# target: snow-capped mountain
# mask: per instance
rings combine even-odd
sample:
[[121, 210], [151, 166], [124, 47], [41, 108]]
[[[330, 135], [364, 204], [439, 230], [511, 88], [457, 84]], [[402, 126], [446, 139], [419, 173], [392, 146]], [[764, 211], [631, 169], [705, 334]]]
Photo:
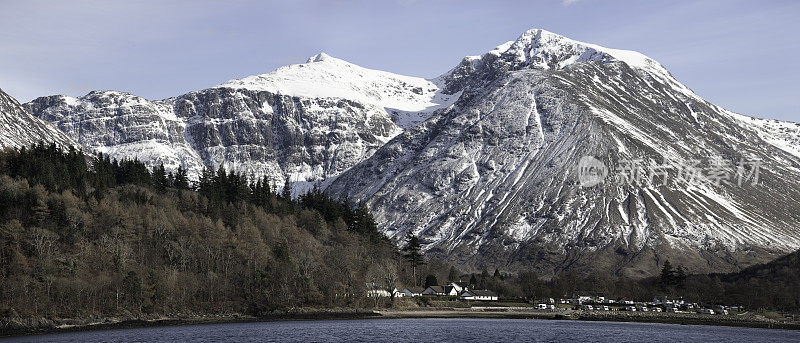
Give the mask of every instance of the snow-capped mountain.
[[388, 236], [399, 240], [409, 231], [423, 238], [428, 253], [468, 268], [534, 269], [546, 276], [565, 269], [601, 271], [632, 276], [652, 275], [665, 258], [698, 272], [736, 270], [800, 248], [800, 153], [800, 125], [741, 116], [708, 103], [670, 75], [661, 64], [637, 52], [612, 49], [572, 40], [543, 30], [532, 30], [482, 55], [466, 57], [452, 70], [431, 80], [366, 69], [320, 53], [307, 62], [155, 102], [122, 92], [96, 91], [79, 98], [56, 96], [39, 98], [25, 105], [37, 116], [52, 122], [80, 143], [117, 158], [137, 158], [152, 166], [161, 163], [171, 170], [182, 164], [195, 178], [203, 166], [228, 168], [253, 176], [268, 175], [279, 188], [288, 179], [298, 191], [316, 181], [334, 195], [368, 203]]
[[55, 143], [59, 146], [64, 147], [68, 147], [73, 146], [80, 149], [80, 145], [48, 122], [35, 117], [18, 103], [18, 101], [0, 89], [0, 148], [16, 148], [29, 146], [40, 142], [47, 143]]
[[112, 91], [95, 91], [77, 99], [61, 95], [38, 98], [25, 105], [36, 115], [53, 123], [86, 146], [116, 158], [136, 158], [151, 166], [163, 163], [167, 169], [175, 169], [180, 165], [188, 169], [191, 177], [196, 177], [205, 165], [215, 169], [221, 166], [255, 177], [266, 175], [280, 188], [287, 177], [298, 188], [336, 176], [370, 155], [378, 148], [402, 131], [401, 126], [409, 126], [454, 101], [455, 96], [441, 94], [437, 85], [428, 80], [366, 69], [323, 54], [317, 54], [305, 63], [283, 67], [269, 73], [226, 82], [218, 86], [159, 101], [152, 101], [127, 93]]
[[[672, 77], [662, 65], [637, 52], [611, 49], [579, 42], [542, 30], [531, 30], [481, 56], [465, 58], [457, 67], [439, 78], [443, 94], [461, 94], [454, 105], [394, 138], [369, 158], [339, 176], [328, 189], [332, 194], [367, 201], [387, 235], [399, 240], [409, 231], [423, 238], [429, 253], [471, 268], [534, 269], [547, 276], [564, 269], [594, 270], [633, 276], [653, 275], [665, 258], [699, 272], [735, 270], [754, 263], [767, 261], [800, 247], [800, 182], [799, 128], [798, 124], [758, 119], [732, 113], [707, 102]], [[603, 182], [583, 188], [578, 170], [581, 161], [591, 161]], [[753, 185], [755, 170], [760, 170], [757, 185]], [[699, 181], [685, 176], [702, 176]]]

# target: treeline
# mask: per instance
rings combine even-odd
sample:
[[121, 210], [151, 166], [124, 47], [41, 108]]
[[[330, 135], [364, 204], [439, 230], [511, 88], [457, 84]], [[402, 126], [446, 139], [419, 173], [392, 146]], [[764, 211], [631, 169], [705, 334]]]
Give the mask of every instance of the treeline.
[[293, 200], [286, 189], [277, 193], [267, 179], [255, 180], [220, 169], [215, 172], [205, 171], [197, 184], [190, 182], [182, 168], [173, 175], [160, 166], [150, 170], [138, 161], [116, 161], [104, 156], [87, 156], [74, 149], [64, 151], [54, 146], [39, 145], [18, 150], [8, 149], [0, 153], [0, 316], [78, 316], [185, 311], [210, 312], [223, 311], [259, 314], [275, 309], [303, 306], [370, 306], [364, 292], [366, 283], [398, 284], [404, 281], [404, 262], [394, 245], [380, 234], [366, 206], [351, 207], [347, 202], [333, 199], [316, 188]]
[[525, 301], [534, 301], [544, 298], [571, 298], [575, 293], [594, 292], [603, 293], [608, 299], [625, 299], [637, 301], [650, 301], [657, 297], [682, 298], [686, 301], [714, 305], [743, 306], [751, 310], [776, 310], [794, 313], [800, 312], [800, 250], [773, 262], [748, 268], [738, 273], [722, 274], [682, 274], [667, 264], [658, 277], [635, 279], [600, 274], [582, 275], [572, 272], [561, 273], [548, 280], [543, 280], [534, 272], [522, 272], [514, 274], [504, 274], [496, 270], [492, 275], [486, 271], [459, 276], [461, 279], [479, 288], [490, 289], [507, 298], [515, 298]]
[[391, 299], [366, 298], [367, 283], [387, 288], [461, 281], [468, 282], [473, 288], [494, 290], [504, 298], [530, 302], [540, 298], [563, 298], [582, 291], [603, 292], [607, 297], [649, 300], [656, 296], [681, 296], [690, 301], [795, 311], [800, 310], [800, 253], [735, 274], [719, 275], [687, 275], [679, 268], [663, 267], [660, 277], [635, 280], [606, 275], [581, 275], [568, 271], [545, 281], [533, 272], [504, 273], [499, 270], [464, 273], [441, 261], [424, 261], [417, 238], [411, 237], [401, 252], [378, 231], [377, 225], [365, 206], [352, 206], [315, 188], [293, 200], [287, 187], [278, 192], [267, 178], [256, 180], [224, 170], [205, 170], [197, 183], [189, 181], [183, 168], [172, 174], [160, 166], [150, 170], [139, 161], [115, 161], [101, 155], [87, 156], [73, 148], [65, 151], [53, 146], [39, 145], [25, 149], [0, 151], [0, 316], [80, 316], [188, 312], [245, 312], [259, 315], [273, 310], [297, 307], [350, 307], [391, 306]]
[[[595, 292], [604, 294], [608, 299], [624, 299], [636, 301], [651, 301], [657, 297], [681, 298], [690, 302], [715, 305], [743, 306], [751, 310], [776, 310], [795, 313], [800, 312], [800, 250], [768, 263], [752, 266], [737, 273], [721, 274], [687, 274], [683, 266], [673, 266], [668, 260], [663, 263], [658, 276], [641, 279], [634, 279], [605, 274], [582, 275], [572, 271], [563, 272], [545, 280], [533, 271], [524, 271], [512, 274], [495, 269], [493, 273], [483, 270], [477, 273], [463, 273], [456, 268], [433, 260], [417, 268], [421, 270], [420, 285], [427, 286], [441, 284], [448, 281], [461, 281], [476, 289], [491, 289], [507, 300], [533, 302], [546, 298], [571, 298], [577, 293]], [[410, 266], [419, 261], [417, 238], [409, 235], [403, 252]]]
[[651, 301], [657, 297], [682, 298], [689, 302], [714, 305], [743, 306], [749, 310], [775, 310], [793, 313], [800, 313], [800, 250], [773, 262], [748, 268], [739, 273], [723, 274], [689, 274], [681, 277], [677, 272], [677, 268], [673, 269], [672, 278], [654, 277], [642, 279], [634, 279], [602, 274], [581, 275], [574, 272], [563, 272], [548, 280], [544, 280], [534, 272], [525, 271], [512, 274], [495, 270], [493, 274], [485, 270], [478, 273], [463, 274], [459, 271], [444, 272], [448, 266], [444, 264], [432, 265], [423, 279], [423, 285], [436, 285], [448, 280], [461, 280], [476, 289], [488, 289], [494, 291], [507, 300], [514, 300], [526, 302], [535, 302], [545, 298], [571, 298], [576, 294], [591, 292], [603, 293], [608, 299], [624, 299], [636, 301]]

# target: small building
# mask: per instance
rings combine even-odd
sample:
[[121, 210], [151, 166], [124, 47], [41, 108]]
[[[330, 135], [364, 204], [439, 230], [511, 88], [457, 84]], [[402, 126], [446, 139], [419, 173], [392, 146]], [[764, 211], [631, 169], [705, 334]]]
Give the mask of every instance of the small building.
[[422, 293], [424, 295], [444, 296], [448, 294], [446, 294], [445, 286], [441, 286], [438, 285], [434, 286], [430, 286], [425, 289]]
[[393, 294], [389, 290], [378, 285], [374, 283], [368, 283], [365, 285], [366, 291], [366, 296], [369, 297], [389, 297]]
[[604, 303], [606, 299], [604, 293], [594, 292], [588, 292], [584, 291], [582, 292], [577, 292], [573, 294], [573, 299], [576, 299], [575, 303], [579, 304], [588, 303]]
[[418, 287], [407, 287], [403, 289], [401, 293], [402, 293], [404, 297], [415, 297], [423, 295], [423, 289]]
[[460, 282], [450, 282], [446, 285], [453, 288], [456, 290], [456, 295], [461, 293], [462, 292], [467, 290], [467, 283], [458, 281]]
[[452, 286], [445, 286], [445, 291], [446, 295], [451, 296], [459, 296], [459, 294], [462, 293], [458, 291], [456, 287]]
[[624, 297], [617, 299], [617, 303], [619, 303], [629, 305], [633, 305], [634, 303], [634, 301], [630, 298]]
[[459, 294], [455, 287], [451, 286], [444, 286], [439, 285], [435, 286], [430, 286], [421, 293], [424, 295], [447, 296], [458, 296]]
[[491, 301], [496, 301], [500, 298], [494, 292], [487, 290], [469, 290], [464, 292], [460, 295], [460, 299], [465, 300], [470, 300]]

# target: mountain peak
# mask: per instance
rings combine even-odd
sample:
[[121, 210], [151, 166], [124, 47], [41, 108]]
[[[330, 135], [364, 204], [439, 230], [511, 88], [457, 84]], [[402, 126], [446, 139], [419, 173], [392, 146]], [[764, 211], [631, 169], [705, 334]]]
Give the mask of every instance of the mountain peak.
[[687, 87], [676, 80], [661, 64], [641, 53], [629, 50], [614, 49], [579, 41], [542, 29], [532, 29], [524, 32], [515, 40], [502, 44], [480, 56], [468, 56], [464, 58], [460, 65], [439, 77], [447, 83], [446, 89], [451, 92], [461, 88], [460, 80], [465, 79], [466, 74], [489, 72], [496, 70], [520, 70], [524, 69], [559, 70], [567, 68], [575, 64], [584, 62], [615, 63], [623, 63], [638, 73], [643, 74], [670, 85], [679, 92], [693, 98], [697, 98], [696, 94]]
[[312, 98], [335, 98], [352, 100], [384, 108], [397, 113], [417, 113], [423, 111], [427, 114], [435, 109], [452, 104], [458, 97], [450, 96], [437, 97], [439, 88], [436, 84], [423, 78], [400, 75], [388, 72], [365, 68], [321, 52], [308, 58], [306, 63], [287, 65], [267, 73], [228, 81], [216, 87], [262, 91], [285, 95]]
[[[577, 41], [555, 33], [541, 29], [531, 29], [523, 33], [501, 53], [515, 58], [516, 62], [520, 62], [544, 69], [562, 69], [574, 63], [587, 61], [610, 62], [622, 61], [632, 68], [665, 74], [666, 70], [658, 63], [652, 59], [636, 51], [613, 49], [593, 44]], [[492, 51], [496, 54], [501, 46]]]
[[323, 52], [321, 52], [317, 54], [308, 58], [306, 62], [306, 63], [310, 63], [326, 61], [337, 60], [342, 61], [331, 56]]

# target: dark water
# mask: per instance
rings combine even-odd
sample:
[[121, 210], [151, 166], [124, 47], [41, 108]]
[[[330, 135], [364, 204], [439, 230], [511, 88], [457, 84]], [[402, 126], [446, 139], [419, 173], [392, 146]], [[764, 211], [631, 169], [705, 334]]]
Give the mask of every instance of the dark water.
[[1, 340], [6, 342], [170, 342], [177, 341], [200, 342], [325, 342], [334, 341], [357, 342], [535, 342], [695, 342], [800, 342], [800, 332], [796, 331], [743, 328], [633, 323], [489, 319], [376, 319], [365, 320], [305, 321], [195, 325], [55, 334], [19, 337]]

